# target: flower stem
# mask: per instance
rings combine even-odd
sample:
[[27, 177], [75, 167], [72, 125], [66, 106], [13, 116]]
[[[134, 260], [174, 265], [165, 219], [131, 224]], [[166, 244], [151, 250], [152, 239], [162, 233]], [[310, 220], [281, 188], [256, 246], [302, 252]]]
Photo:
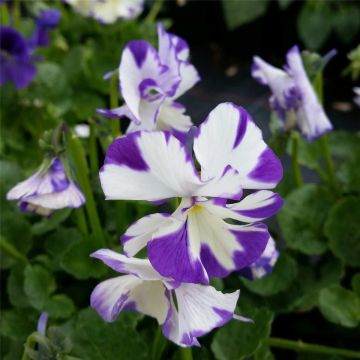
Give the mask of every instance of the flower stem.
[[92, 191], [90, 183], [88, 176], [89, 176], [88, 166], [83, 146], [82, 145], [80, 139], [70, 134], [68, 137], [68, 148], [70, 152], [75, 168], [76, 176], [80, 186], [84, 193], [86, 200], [85, 206], [89, 220], [90, 225], [95, 236], [96, 242], [97, 247], [105, 247], [105, 241], [101, 226]]
[[193, 359], [192, 354], [192, 350], [189, 346], [189, 348], [181, 348], [180, 351], [180, 356], [181, 360], [191, 360]]
[[299, 163], [298, 160], [299, 139], [299, 136], [297, 132], [292, 132], [291, 137], [292, 144], [291, 149], [291, 158], [292, 170], [294, 177], [295, 183], [297, 187], [301, 187], [303, 185], [303, 181]]
[[0, 7], [0, 22], [2, 26], [5, 26], [9, 24], [9, 13], [8, 8], [6, 4], [2, 4]]
[[[111, 76], [110, 83], [110, 108], [112, 109], [118, 107], [118, 71], [114, 71], [113, 75]], [[121, 132], [119, 120], [111, 120], [111, 125], [113, 137], [114, 139], [120, 135], [121, 135]]]
[[15, 259], [20, 261], [26, 264], [28, 261], [26, 257], [21, 253], [10, 243], [3, 237], [1, 235], [0, 240], [0, 247], [11, 256]]
[[95, 123], [91, 118], [90, 121], [90, 133], [89, 144], [90, 164], [91, 174], [96, 174], [99, 170], [99, 166], [97, 149], [96, 136], [96, 132]]
[[27, 339], [25, 344], [24, 345], [24, 351], [22, 356], [22, 360], [31, 360], [30, 356], [28, 355], [26, 350], [29, 349], [33, 349], [35, 347], [36, 343], [36, 341], [32, 338], [34, 337], [29, 336]]
[[88, 228], [84, 212], [83, 208], [77, 208], [79, 209], [75, 209], [76, 219], [79, 231], [80, 231], [80, 233], [87, 237], [88, 233]]
[[21, 11], [21, 4], [20, 0], [15, 0], [13, 11], [14, 25], [15, 28], [20, 31], [21, 23], [20, 19]]
[[329, 135], [325, 134], [320, 138], [321, 149], [323, 157], [325, 164], [326, 171], [328, 175], [328, 179], [333, 189], [337, 191], [339, 188], [338, 182], [336, 176], [333, 163], [330, 152], [328, 136]]
[[145, 22], [153, 22], [155, 21], [157, 16], [160, 11], [163, 4], [164, 0], [156, 0], [154, 4], [148, 14], [145, 20]]
[[347, 357], [360, 359], [360, 352], [346, 349], [324, 346], [322, 345], [305, 343], [300, 340], [296, 341], [278, 338], [271, 337], [267, 340], [267, 344], [271, 347], [293, 350], [299, 352], [306, 352], [322, 354], [337, 355]]
[[163, 335], [160, 327], [158, 327], [156, 331], [156, 333], [152, 348], [151, 359], [154, 360], [160, 360], [163, 352], [166, 346], [166, 341]]

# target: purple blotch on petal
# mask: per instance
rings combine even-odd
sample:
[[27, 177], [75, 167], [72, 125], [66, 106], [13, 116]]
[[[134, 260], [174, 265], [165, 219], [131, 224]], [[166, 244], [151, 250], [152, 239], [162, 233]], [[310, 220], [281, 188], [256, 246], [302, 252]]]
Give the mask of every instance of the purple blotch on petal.
[[130, 42], [127, 46], [133, 55], [133, 56], [138, 67], [141, 68], [146, 58], [148, 49], [150, 45], [145, 41], [141, 40], [135, 40]]
[[108, 148], [105, 160], [105, 164], [114, 164], [128, 167], [134, 170], [141, 171], [148, 171], [149, 168], [142, 156], [142, 154], [137, 142], [137, 138], [141, 136], [141, 132], [136, 132], [115, 140]]

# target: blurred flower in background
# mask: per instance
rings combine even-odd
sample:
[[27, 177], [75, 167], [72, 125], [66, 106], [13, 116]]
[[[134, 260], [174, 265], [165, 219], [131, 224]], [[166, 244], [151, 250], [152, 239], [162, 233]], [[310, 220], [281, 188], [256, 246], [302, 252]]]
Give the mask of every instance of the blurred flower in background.
[[282, 69], [277, 68], [269, 64], [256, 55], [253, 60], [252, 73], [253, 78], [263, 85], [268, 85], [273, 93], [269, 101], [271, 107], [278, 115], [283, 122], [285, 129], [291, 128], [297, 126], [305, 137], [310, 140], [319, 136], [328, 131], [332, 130], [332, 126], [318, 98], [306, 73], [302, 60], [299, 48], [296, 45], [287, 52], [287, 65]]
[[49, 31], [54, 29], [58, 24], [61, 18], [61, 14], [58, 10], [54, 9], [41, 9], [39, 16], [35, 19], [36, 27], [29, 41], [31, 46], [34, 48], [41, 47], [45, 47], [49, 45]]
[[55, 210], [65, 208], [78, 208], [86, 202], [84, 196], [78, 187], [67, 175], [62, 162], [59, 158], [54, 158], [50, 160], [46, 159], [36, 173], [29, 178], [18, 184], [7, 193], [7, 200], [18, 200], [21, 211], [30, 211], [44, 216], [48, 216]]
[[354, 87], [353, 90], [354, 91], [356, 95], [353, 100], [354, 100], [355, 104], [357, 104], [360, 108], [360, 87]]
[[26, 39], [16, 30], [10, 27], [0, 27], [0, 84], [3, 85], [8, 82], [13, 82], [17, 89], [25, 88], [32, 80], [36, 73], [36, 69], [33, 63], [34, 59], [30, 46]]
[[95, 18], [99, 22], [107, 24], [113, 23], [119, 18], [127, 19], [131, 19], [135, 18], [140, 15], [143, 10], [144, 0], [64, 0], [69, 4], [81, 15], [87, 17], [91, 17]]

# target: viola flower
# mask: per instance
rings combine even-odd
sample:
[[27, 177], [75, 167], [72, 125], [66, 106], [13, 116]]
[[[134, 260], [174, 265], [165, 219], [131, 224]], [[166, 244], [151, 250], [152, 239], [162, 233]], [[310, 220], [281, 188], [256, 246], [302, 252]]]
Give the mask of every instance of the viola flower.
[[284, 123], [284, 127], [287, 128], [297, 125], [301, 132], [310, 140], [319, 136], [328, 131], [332, 130], [332, 126], [320, 103], [307, 75], [302, 61], [300, 52], [298, 47], [294, 46], [287, 52], [287, 64], [284, 70], [274, 67], [255, 55], [252, 68], [252, 75], [260, 84], [269, 86], [272, 92], [270, 100], [270, 105]]
[[36, 74], [36, 69], [33, 64], [34, 58], [32, 57], [31, 50], [27, 41], [21, 34], [11, 27], [0, 27], [0, 84], [3, 85], [8, 82], [13, 82], [17, 89], [21, 89], [27, 86], [32, 80]]
[[353, 100], [354, 100], [355, 104], [360, 107], [360, 87], [354, 87], [353, 90], [356, 96], [355, 96]]
[[97, 285], [91, 295], [91, 305], [106, 322], [114, 321], [122, 311], [133, 310], [155, 318], [162, 327], [163, 335], [175, 343], [183, 347], [200, 346], [197, 337], [206, 334], [215, 328], [222, 326], [233, 318], [245, 321], [250, 320], [233, 314], [239, 297], [239, 291], [224, 294], [210, 286], [195, 284], [181, 284], [163, 277], [153, 269], [148, 259], [131, 258], [108, 249], [100, 249], [90, 256], [99, 259], [113, 270], [127, 274], [125, 275], [106, 280]]
[[132, 41], [126, 46], [122, 54], [119, 70], [120, 90], [126, 105], [110, 110], [97, 110], [100, 114], [113, 118], [127, 117], [132, 121], [126, 133], [142, 130], [168, 130], [181, 137], [185, 135], [192, 125], [190, 117], [184, 114], [185, 110], [184, 106], [175, 101], [182, 95], [196, 84], [200, 78], [194, 66], [188, 62], [189, 48], [186, 42], [178, 36], [166, 32], [160, 23], [158, 29], [159, 47], [158, 51], [148, 43], [142, 40]]
[[93, 17], [98, 21], [102, 23], [107, 24], [114, 23], [117, 19], [121, 18], [126, 19], [133, 19], [139, 16], [143, 10], [144, 4], [144, 0], [65, 0], [65, 2], [72, 6], [80, 15], [87, 17]]
[[49, 45], [49, 31], [54, 29], [58, 24], [61, 18], [61, 14], [58, 10], [54, 9], [41, 9], [39, 17], [36, 20], [36, 27], [29, 41], [31, 47], [34, 48], [41, 47], [45, 47]]
[[[228, 204], [227, 199], [238, 201], [241, 197], [244, 189], [270, 189], [275, 187], [282, 177], [282, 167], [280, 161], [263, 140], [261, 132], [244, 109], [228, 102], [216, 107], [196, 132], [193, 145], [193, 150], [201, 172], [196, 169], [195, 162], [183, 143], [170, 133], [159, 131], [143, 131], [129, 134], [114, 141], [110, 146], [107, 152], [104, 165], [100, 171], [101, 186], [108, 200], [139, 200], [158, 201], [174, 197], [182, 198], [180, 205], [173, 215], [157, 214], [146, 216], [131, 226], [122, 238], [126, 255], [133, 256], [142, 248], [147, 245], [149, 260], [154, 267], [161, 275], [169, 277], [181, 282], [208, 283], [210, 277], [225, 277], [231, 272], [247, 267], [258, 259], [263, 252], [270, 236], [265, 225], [258, 222], [276, 213], [282, 207], [282, 199], [276, 194], [268, 190], [259, 191], [249, 195], [239, 202]], [[227, 223], [224, 219], [231, 219], [252, 224], [238, 225]]]
[[21, 211], [30, 211], [44, 216], [48, 216], [55, 210], [65, 208], [78, 208], [86, 202], [84, 196], [76, 184], [68, 178], [63, 165], [59, 158], [53, 158], [50, 163], [44, 162], [36, 173], [24, 181], [19, 183], [7, 193], [7, 200], [18, 200]]
[[275, 242], [271, 236], [264, 251], [258, 260], [257, 260], [248, 267], [243, 269], [239, 272], [242, 276], [246, 277], [252, 280], [259, 279], [271, 274], [280, 254], [276, 248]]

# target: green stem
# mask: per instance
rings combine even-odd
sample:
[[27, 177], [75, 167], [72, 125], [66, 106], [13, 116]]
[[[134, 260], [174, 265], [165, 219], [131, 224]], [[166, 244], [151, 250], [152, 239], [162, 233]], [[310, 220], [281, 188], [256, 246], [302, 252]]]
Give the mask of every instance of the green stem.
[[2, 26], [5, 26], [9, 24], [9, 13], [8, 8], [6, 4], [2, 4], [0, 7], [0, 22]]
[[[118, 107], [118, 73], [119, 72], [115, 71], [112, 76], [110, 80], [110, 108], [112, 109]], [[114, 138], [118, 137], [121, 133], [120, 124], [119, 120], [111, 120], [111, 125], [113, 137]]]
[[85, 206], [89, 220], [90, 225], [95, 236], [96, 246], [101, 247], [105, 247], [105, 241], [100, 222], [98, 214], [89, 179], [89, 175], [88, 166], [86, 159], [85, 152], [80, 139], [70, 134], [68, 137], [68, 148], [70, 152], [75, 168], [76, 176], [80, 186], [84, 193], [86, 200]]
[[91, 118], [90, 123], [90, 132], [89, 145], [90, 163], [91, 174], [96, 174], [99, 170], [99, 165], [97, 148], [96, 137], [96, 130], [95, 123]]
[[160, 360], [163, 352], [166, 346], [166, 341], [163, 335], [160, 327], [158, 327], [156, 331], [155, 339], [154, 340], [152, 349], [151, 358], [153, 360]]
[[4, 238], [1, 235], [0, 240], [0, 247], [5, 251], [12, 257], [15, 259], [27, 264], [28, 262], [27, 258], [21, 253], [11, 244]]
[[77, 208], [79, 209], [75, 209], [76, 219], [79, 231], [80, 231], [82, 235], [87, 236], [88, 234], [88, 228], [85, 215], [83, 208]]
[[15, 0], [13, 11], [14, 25], [15, 28], [20, 31], [21, 30], [20, 26], [21, 24], [20, 20], [21, 10], [21, 5], [20, 0]]
[[181, 348], [180, 351], [180, 356], [181, 360], [191, 360], [193, 359], [192, 354], [192, 350], [189, 346], [189, 348]]
[[291, 135], [291, 142], [292, 140], [291, 149], [291, 158], [292, 170], [296, 186], [300, 188], [303, 184], [303, 181], [300, 166], [298, 160], [299, 139], [299, 137], [298, 133], [294, 132]]
[[326, 173], [327, 171], [329, 181], [334, 190], [338, 190], [339, 188], [338, 183], [335, 172], [333, 163], [330, 152], [328, 136], [329, 135], [325, 134], [320, 138], [321, 149], [323, 157], [325, 163]]
[[267, 344], [271, 347], [293, 350], [299, 352], [306, 352], [322, 354], [337, 355], [347, 357], [360, 359], [360, 351], [355, 351], [339, 348], [324, 346], [322, 345], [305, 343], [300, 340], [296, 341], [278, 338], [272, 338], [272, 337], [267, 340]]
[[35, 347], [36, 343], [36, 341], [32, 338], [34, 337], [29, 336], [27, 339], [25, 344], [24, 345], [24, 351], [21, 360], [31, 360], [31, 359], [28, 354], [27, 355], [26, 349], [33, 349]]
[[163, 4], [164, 0], [155, 0], [154, 4], [148, 14], [145, 20], [145, 22], [153, 22], [155, 21], [157, 16], [160, 11]]

